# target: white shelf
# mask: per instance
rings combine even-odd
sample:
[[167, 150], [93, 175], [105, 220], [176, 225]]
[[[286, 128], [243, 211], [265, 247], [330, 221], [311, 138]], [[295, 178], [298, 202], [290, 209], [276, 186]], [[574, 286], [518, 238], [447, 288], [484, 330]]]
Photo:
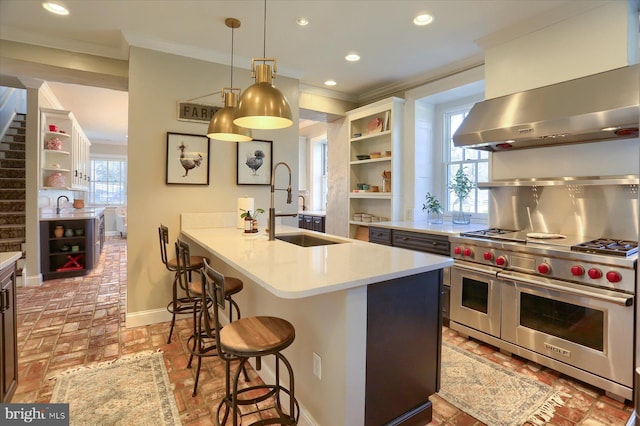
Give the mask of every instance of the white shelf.
[[364, 135], [358, 137], [354, 137], [350, 139], [350, 142], [356, 142], [370, 139], [387, 135], [391, 134], [391, 130], [385, 130], [385, 131], [366, 134], [362, 134]]
[[392, 197], [392, 193], [390, 192], [350, 192], [349, 197], [349, 198], [378, 199], [391, 199]]
[[47, 149], [43, 149], [43, 153], [44, 152], [48, 154], [52, 154], [67, 155], [67, 156], [71, 155], [71, 153], [67, 151], [57, 150]]
[[61, 172], [68, 172], [71, 170], [62, 168], [47, 167], [43, 167], [42, 170], [48, 171]]
[[365, 164], [369, 163], [384, 162], [389, 162], [392, 160], [392, 156], [388, 156], [384, 157], [374, 158], [363, 160], [354, 160], [349, 163], [352, 165]]
[[48, 135], [52, 135], [64, 137], [68, 138], [72, 136], [71, 135], [67, 133], [55, 132], [47, 131], [46, 134]]
[[71, 190], [72, 188], [67, 186], [63, 187], [56, 187], [46, 186], [42, 186], [41, 189], [49, 190], [47, 189], [56, 190]]

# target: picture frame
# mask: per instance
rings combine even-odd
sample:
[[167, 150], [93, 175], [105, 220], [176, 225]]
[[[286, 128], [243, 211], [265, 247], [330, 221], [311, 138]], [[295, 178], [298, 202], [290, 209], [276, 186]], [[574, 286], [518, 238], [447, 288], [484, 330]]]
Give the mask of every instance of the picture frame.
[[210, 140], [207, 136], [181, 133], [167, 132], [166, 145], [166, 185], [209, 185], [210, 153]]
[[270, 185], [273, 162], [272, 141], [268, 140], [253, 139], [252, 141], [246, 142], [237, 142], [237, 185]]

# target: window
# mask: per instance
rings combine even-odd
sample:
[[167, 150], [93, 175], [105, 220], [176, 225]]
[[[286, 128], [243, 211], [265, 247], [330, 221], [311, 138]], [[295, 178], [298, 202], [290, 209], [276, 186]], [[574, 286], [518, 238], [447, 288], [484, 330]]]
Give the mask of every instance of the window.
[[328, 187], [328, 148], [326, 134], [312, 139], [311, 138], [312, 154], [312, 158], [311, 162], [312, 166], [312, 197], [311, 210], [326, 210]]
[[110, 158], [101, 156], [90, 159], [91, 166], [90, 177], [91, 175], [89, 198], [90, 203], [96, 205], [122, 205], [126, 204], [126, 159], [119, 157]]
[[[473, 105], [466, 105], [455, 108], [449, 109], [444, 112], [444, 158], [447, 186], [461, 166], [464, 172], [476, 185], [467, 198], [463, 203], [463, 211], [475, 214], [488, 214], [488, 192], [477, 188], [477, 182], [487, 182], [489, 178], [488, 173], [488, 152], [480, 150], [459, 148], [454, 146], [452, 137]], [[447, 211], [459, 211], [459, 201], [451, 191], [447, 191], [446, 201]]]

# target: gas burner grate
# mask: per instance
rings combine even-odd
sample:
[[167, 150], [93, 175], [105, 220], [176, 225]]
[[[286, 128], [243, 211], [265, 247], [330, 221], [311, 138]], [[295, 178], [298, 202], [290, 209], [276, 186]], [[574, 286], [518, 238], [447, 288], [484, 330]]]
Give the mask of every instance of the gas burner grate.
[[638, 252], [638, 241], [633, 241], [619, 240], [607, 238], [601, 238], [574, 245], [570, 250], [598, 254], [606, 254], [622, 256], [630, 256]]
[[474, 231], [464, 232], [460, 234], [461, 236], [484, 237], [488, 237], [497, 236], [510, 233], [517, 232], [519, 231], [515, 230], [506, 229], [498, 228], [489, 228], [487, 229]]

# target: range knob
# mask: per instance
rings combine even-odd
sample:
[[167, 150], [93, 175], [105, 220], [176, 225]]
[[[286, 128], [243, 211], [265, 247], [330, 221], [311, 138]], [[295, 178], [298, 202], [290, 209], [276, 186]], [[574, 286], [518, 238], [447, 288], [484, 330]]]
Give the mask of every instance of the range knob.
[[598, 279], [602, 277], [602, 272], [598, 269], [594, 268], [590, 268], [587, 273], [590, 278], [593, 279]]
[[484, 260], [490, 261], [491, 260], [494, 258], [493, 253], [489, 252], [484, 252], [483, 255]]
[[551, 270], [551, 266], [546, 263], [540, 263], [537, 268], [539, 273], [544, 274], [548, 274]]
[[462, 248], [460, 247], [455, 247], [454, 250], [454, 254], [457, 255], [461, 255], [462, 253]]
[[606, 275], [607, 280], [612, 283], [620, 282], [622, 278], [620, 274], [618, 272], [614, 271], [608, 271]]
[[506, 266], [507, 264], [507, 258], [504, 256], [498, 256], [500, 257], [496, 258], [496, 264], [499, 266]]
[[583, 267], [578, 265], [576, 265], [571, 267], [571, 274], [574, 276], [582, 276], [584, 273], [585, 272]]
[[472, 249], [468, 248], [465, 248], [463, 251], [463, 255], [469, 257], [470, 257], [474, 254], [473, 253]]

